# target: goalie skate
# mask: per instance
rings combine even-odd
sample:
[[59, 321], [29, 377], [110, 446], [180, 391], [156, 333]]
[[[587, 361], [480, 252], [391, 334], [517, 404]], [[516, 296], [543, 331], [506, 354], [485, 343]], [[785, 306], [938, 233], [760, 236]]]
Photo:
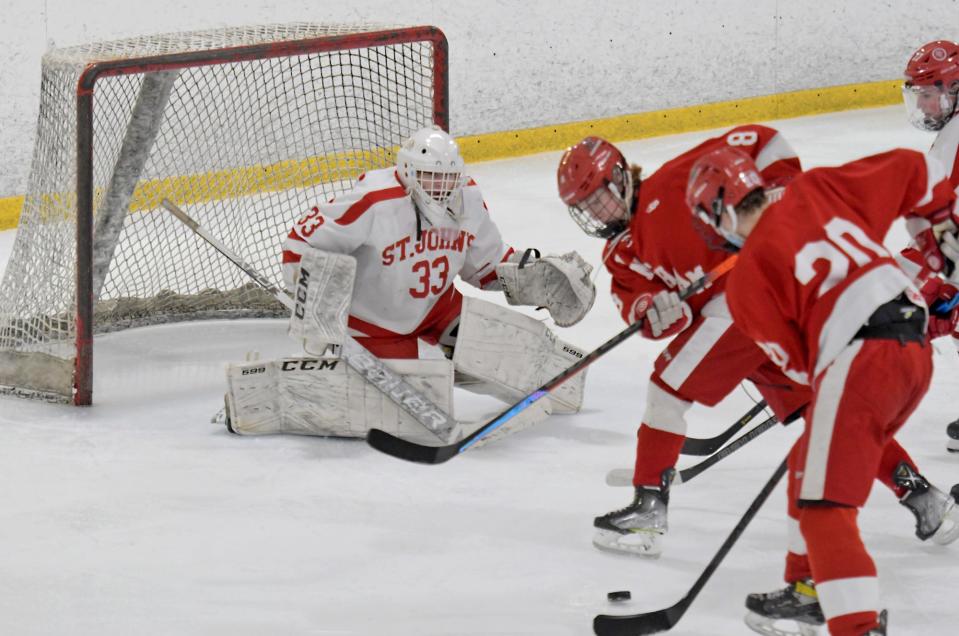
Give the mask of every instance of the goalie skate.
[[957, 420], [949, 424], [947, 428], [948, 441], [947, 442], [947, 451], [954, 453], [959, 453], [959, 418]]
[[897, 467], [894, 477], [895, 482], [909, 491], [900, 499], [900, 503], [911, 511], [916, 516], [916, 535], [921, 541], [929, 540], [939, 545], [947, 545], [959, 539], [959, 505], [954, 497], [943, 492], [931, 484], [921, 475], [912, 470], [907, 464], [902, 463]]
[[633, 501], [630, 505], [594, 519], [595, 533], [593, 539], [594, 546], [601, 550], [618, 553], [651, 558], [658, 558], [662, 551], [661, 541], [668, 529], [667, 516], [668, 492], [653, 488], [637, 487]]
[[748, 627], [757, 633], [769, 636], [814, 636], [819, 633], [819, 627], [826, 623], [820, 606], [814, 584], [811, 579], [794, 582], [782, 589], [767, 593], [748, 594], [746, 601], [747, 614], [744, 619]]

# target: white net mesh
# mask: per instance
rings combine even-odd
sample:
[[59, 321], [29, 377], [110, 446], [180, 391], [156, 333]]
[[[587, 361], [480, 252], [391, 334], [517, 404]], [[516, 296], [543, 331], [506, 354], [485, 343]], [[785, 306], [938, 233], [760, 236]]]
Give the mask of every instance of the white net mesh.
[[[102, 265], [103, 281], [94, 309], [96, 332], [154, 323], [203, 318], [284, 315], [284, 310], [239, 270], [158, 207], [163, 196], [171, 198], [277, 284], [281, 284], [280, 245], [293, 220], [317, 202], [345, 189], [361, 171], [393, 164], [393, 151], [406, 136], [433, 121], [434, 87], [433, 48], [429, 41], [419, 41], [217, 64], [192, 66], [165, 73], [119, 75], [99, 78], [94, 90], [93, 171], [95, 242], [95, 265]], [[0, 385], [27, 387], [69, 396], [72, 387], [61, 387], [63, 366], [72, 364], [76, 331], [76, 269], [77, 82], [85, 66], [93, 61], [138, 58], [382, 30], [388, 27], [296, 24], [214, 30], [146, 37], [53, 51], [44, 56], [38, 135], [18, 234], [0, 290]], [[52, 360], [51, 378], [22, 380], [18, 377], [30, 366]], [[113, 239], [107, 226], [112, 207], [120, 211]]]

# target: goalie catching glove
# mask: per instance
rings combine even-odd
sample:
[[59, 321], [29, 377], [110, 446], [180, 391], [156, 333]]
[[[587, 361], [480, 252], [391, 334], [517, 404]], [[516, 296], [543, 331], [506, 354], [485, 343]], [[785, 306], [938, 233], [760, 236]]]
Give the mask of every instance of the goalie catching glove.
[[590, 279], [592, 267], [575, 252], [558, 255], [550, 255], [530, 261], [533, 250], [528, 249], [518, 261], [511, 260], [497, 265], [496, 273], [509, 305], [529, 305], [546, 308], [557, 325], [563, 327], [569, 327], [580, 321], [592, 307], [596, 294], [595, 287]]

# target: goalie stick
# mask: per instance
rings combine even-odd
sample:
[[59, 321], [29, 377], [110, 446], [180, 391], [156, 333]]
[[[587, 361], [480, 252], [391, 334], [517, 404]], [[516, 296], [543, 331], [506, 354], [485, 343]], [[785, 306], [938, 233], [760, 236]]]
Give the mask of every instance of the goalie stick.
[[629, 615], [597, 615], [593, 622], [594, 633], [598, 636], [639, 636], [667, 631], [676, 625], [688, 609], [692, 603], [775, 488], [786, 471], [787, 463], [784, 459], [738, 522], [712, 559], [684, 597], [668, 608], [651, 612]]
[[[462, 425], [388, 367], [379, 359], [346, 334], [340, 352], [340, 358], [413, 418], [444, 442], [454, 439], [460, 434]], [[211, 234], [194, 219], [168, 199], [163, 199], [161, 205], [174, 216], [247, 274], [252, 280], [286, 307], [292, 311], [295, 304], [294, 300], [271, 282], [227, 246]]]
[[768, 406], [765, 400], [761, 400], [724, 432], [712, 438], [702, 439], [686, 437], [680, 453], [687, 455], [696, 455], [703, 456], [710, 455], [718, 450], [734, 435], [743, 428]]
[[[473, 445], [535, 402], [547, 395], [556, 387], [581, 371], [641, 329], [644, 322], [641, 318], [633, 323], [521, 400], [460, 441], [442, 446], [428, 446], [405, 440], [380, 429], [372, 428], [367, 434], [367, 441], [373, 448], [395, 457], [409, 461], [428, 464], [437, 464], [442, 463], [467, 450]], [[680, 298], [684, 299], [698, 292], [714, 281], [728, 272], [734, 266], [737, 256], [732, 255], [709, 272], [680, 292]]]
[[[675, 472], [671, 484], [676, 485], [687, 482], [731, 454], [774, 426], [778, 421], [775, 416], [771, 416], [748, 432], [699, 463], [684, 469]], [[633, 469], [622, 468], [609, 471], [606, 476], [606, 482], [608, 486], [619, 487], [632, 486]]]

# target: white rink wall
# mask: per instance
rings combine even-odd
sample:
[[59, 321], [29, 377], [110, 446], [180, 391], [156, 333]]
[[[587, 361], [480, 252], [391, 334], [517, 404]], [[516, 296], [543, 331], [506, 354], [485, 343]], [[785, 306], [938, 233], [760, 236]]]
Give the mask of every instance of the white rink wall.
[[346, 2], [287, 0], [169, 0], [163, 3], [140, 0], [5, 0], [0, 30], [4, 45], [0, 51], [0, 118], [4, 151], [0, 157], [0, 198], [24, 193], [38, 114], [41, 55], [49, 48], [145, 34], [247, 24], [300, 21], [329, 22], [373, 21], [382, 23], [433, 24], [444, 30], [451, 44], [451, 123], [454, 134], [478, 134], [590, 119], [811, 88], [897, 78], [910, 51], [923, 42], [940, 37], [958, 37], [959, 5], [953, 0], [928, 0], [920, 5], [904, 2], [780, 0], [690, 0], [673, 4], [648, 0], [609, 0], [599, 3], [565, 0], [458, 2], [431, 0], [353, 0]]

